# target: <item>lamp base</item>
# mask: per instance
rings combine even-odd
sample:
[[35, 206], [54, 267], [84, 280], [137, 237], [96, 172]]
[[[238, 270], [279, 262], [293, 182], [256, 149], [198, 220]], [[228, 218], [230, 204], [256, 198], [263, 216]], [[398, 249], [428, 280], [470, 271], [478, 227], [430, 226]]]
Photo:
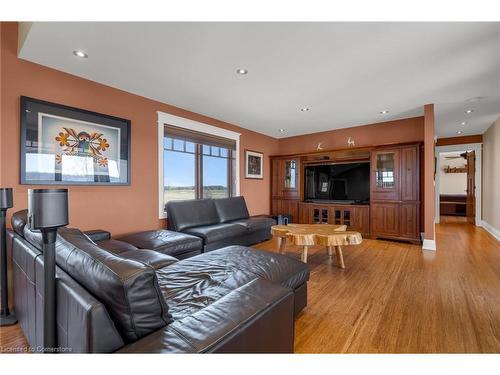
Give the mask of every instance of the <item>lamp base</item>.
[[14, 312], [11, 312], [7, 315], [0, 315], [0, 326], [8, 326], [16, 324], [18, 320]]

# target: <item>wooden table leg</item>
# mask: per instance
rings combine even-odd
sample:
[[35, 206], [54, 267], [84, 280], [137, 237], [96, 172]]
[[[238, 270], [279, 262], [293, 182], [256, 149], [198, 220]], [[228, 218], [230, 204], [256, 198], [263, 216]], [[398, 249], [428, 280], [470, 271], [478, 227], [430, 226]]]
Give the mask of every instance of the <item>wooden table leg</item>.
[[306, 245], [304, 246], [303, 247], [303, 251], [301, 259], [304, 263], [307, 263], [308, 250], [308, 246]]
[[327, 246], [327, 253], [329, 257], [332, 257], [333, 253], [333, 246]]
[[280, 254], [284, 254], [285, 250], [286, 242], [286, 237], [279, 237], [279, 252]]
[[341, 246], [335, 246], [335, 249], [337, 262], [340, 268], [344, 269], [345, 268], [342, 251]]

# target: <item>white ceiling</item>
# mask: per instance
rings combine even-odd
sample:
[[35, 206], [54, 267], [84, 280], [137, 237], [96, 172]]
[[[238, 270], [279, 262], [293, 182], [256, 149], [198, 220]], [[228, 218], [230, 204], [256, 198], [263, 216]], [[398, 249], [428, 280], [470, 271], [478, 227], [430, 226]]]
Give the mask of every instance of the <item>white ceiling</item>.
[[[29, 29], [19, 51], [19, 57], [117, 88], [206, 115], [275, 137], [284, 137], [420, 115], [424, 104], [436, 103], [436, 132], [438, 136], [457, 136], [456, 132], [461, 129], [464, 135], [483, 133], [500, 114], [500, 23], [194, 23], [74, 23], [34, 22]], [[88, 59], [78, 59], [71, 52], [80, 48], [89, 54]], [[246, 76], [236, 74], [237, 68], [249, 69]], [[471, 107], [475, 111], [469, 116], [463, 112]], [[475, 96], [483, 99], [473, 102], [467, 101]], [[301, 107], [311, 108], [309, 112], [300, 112]], [[389, 114], [381, 115], [380, 110], [389, 110]], [[24, 23], [20, 29], [28, 29]], [[459, 124], [467, 120], [465, 127]]]

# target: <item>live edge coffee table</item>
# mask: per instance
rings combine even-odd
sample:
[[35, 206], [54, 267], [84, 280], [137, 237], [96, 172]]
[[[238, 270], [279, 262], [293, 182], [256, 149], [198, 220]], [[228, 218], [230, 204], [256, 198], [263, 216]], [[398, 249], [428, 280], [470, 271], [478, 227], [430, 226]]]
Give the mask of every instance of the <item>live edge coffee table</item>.
[[362, 240], [362, 236], [359, 232], [351, 231], [346, 231], [346, 225], [314, 224], [290, 224], [286, 225], [278, 225], [272, 226], [271, 231], [274, 236], [280, 238], [280, 247], [279, 252], [283, 254], [287, 241], [294, 245], [302, 246], [303, 250], [301, 258], [303, 262], [307, 263], [308, 247], [316, 245], [321, 246], [326, 246], [329, 257], [333, 255], [333, 248], [335, 248], [337, 262], [340, 268], [345, 268], [341, 246], [346, 245], [354, 245], [361, 244]]

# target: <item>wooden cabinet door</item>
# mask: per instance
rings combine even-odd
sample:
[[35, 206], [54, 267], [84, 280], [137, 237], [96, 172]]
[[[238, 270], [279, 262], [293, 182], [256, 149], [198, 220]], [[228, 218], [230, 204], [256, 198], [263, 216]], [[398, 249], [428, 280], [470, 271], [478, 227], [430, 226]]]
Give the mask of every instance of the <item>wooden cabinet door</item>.
[[400, 207], [400, 223], [401, 221], [400, 230], [400, 236], [405, 237], [411, 239], [419, 239], [418, 228], [418, 204], [402, 203]]
[[309, 206], [306, 204], [299, 203], [298, 206], [298, 219], [297, 223], [302, 224], [308, 224], [310, 223], [309, 218]]
[[281, 172], [282, 168], [281, 164], [282, 160], [278, 159], [273, 159], [272, 162], [272, 167], [271, 174], [272, 172], [271, 181], [272, 197], [280, 197], [282, 188], [281, 183]]
[[418, 201], [418, 176], [419, 172], [418, 167], [418, 163], [419, 153], [418, 146], [410, 146], [401, 148], [401, 201]]
[[298, 204], [299, 204], [298, 200], [294, 200], [288, 199], [287, 200], [283, 200], [283, 208], [284, 214], [291, 215], [291, 219], [290, 222], [295, 223], [297, 223], [299, 219], [299, 215]]
[[376, 200], [400, 200], [400, 150], [399, 148], [394, 148], [392, 149], [382, 149], [372, 151], [371, 166], [371, 199]]
[[369, 212], [369, 206], [364, 207], [355, 207], [353, 211], [353, 223], [350, 230], [358, 231], [363, 235], [367, 235], [370, 233], [369, 224], [370, 219]]
[[371, 226], [372, 234], [376, 236], [378, 235], [382, 235], [399, 237], [400, 233], [400, 216], [399, 203], [373, 203], [371, 207], [372, 224]]
[[271, 214], [274, 215], [278, 215], [282, 213], [281, 204], [281, 199], [273, 198], [272, 197], [271, 204]]
[[291, 198], [299, 198], [299, 158], [281, 159], [281, 196]]

